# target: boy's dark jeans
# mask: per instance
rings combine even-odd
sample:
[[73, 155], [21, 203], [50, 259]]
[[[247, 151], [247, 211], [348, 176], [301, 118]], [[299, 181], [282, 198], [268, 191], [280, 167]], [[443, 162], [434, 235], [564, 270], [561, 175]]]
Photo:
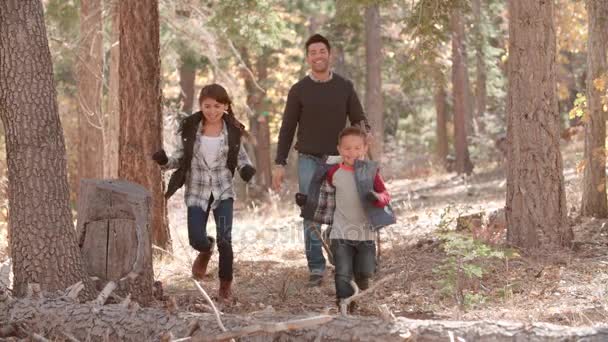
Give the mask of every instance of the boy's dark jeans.
[[[231, 241], [231, 236], [233, 216], [233, 199], [229, 198], [221, 201], [218, 207], [212, 211], [216, 225], [216, 238], [219, 255], [219, 278], [223, 280], [233, 280], [233, 251]], [[189, 242], [192, 247], [200, 252], [207, 251], [211, 248], [207, 235], [206, 228], [211, 204], [213, 201], [213, 197], [211, 197], [208, 208], [204, 210], [200, 207], [188, 207], [187, 212], [188, 230]]]
[[348, 298], [354, 294], [354, 290], [350, 284], [350, 280], [354, 278], [360, 290], [366, 290], [369, 286], [369, 279], [374, 275], [376, 263], [375, 256], [375, 250], [376, 246], [374, 241], [363, 241], [336, 239], [331, 239], [331, 245], [332, 253], [335, 260], [335, 275], [336, 297], [340, 299]]

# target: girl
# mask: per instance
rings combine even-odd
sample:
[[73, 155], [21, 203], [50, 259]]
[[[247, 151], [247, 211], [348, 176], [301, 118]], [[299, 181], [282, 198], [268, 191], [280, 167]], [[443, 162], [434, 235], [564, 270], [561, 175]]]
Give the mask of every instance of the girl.
[[181, 144], [172, 156], [168, 157], [162, 148], [151, 157], [164, 169], [177, 169], [171, 176], [165, 197], [168, 198], [185, 184], [185, 200], [187, 207], [188, 235], [190, 245], [199, 252], [192, 266], [192, 275], [195, 279], [202, 280], [213, 251], [214, 239], [207, 236], [206, 227], [209, 214], [213, 213], [217, 228], [216, 236], [219, 253], [219, 275], [220, 281], [219, 296], [221, 300], [227, 300], [232, 296], [231, 287], [233, 276], [233, 253], [231, 239], [234, 194], [233, 183], [234, 171], [238, 170], [242, 179], [247, 182], [253, 177], [255, 171], [241, 142], [241, 138], [246, 134], [244, 127], [235, 117], [231, 107], [231, 101], [225, 89], [216, 83], [203, 87], [199, 96], [200, 111], [193, 114], [184, 119], [178, 132]]

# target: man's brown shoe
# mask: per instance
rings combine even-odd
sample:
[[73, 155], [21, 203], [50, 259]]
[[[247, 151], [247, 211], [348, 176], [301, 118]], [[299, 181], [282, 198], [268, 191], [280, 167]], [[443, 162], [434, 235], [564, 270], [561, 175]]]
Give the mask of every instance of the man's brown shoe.
[[226, 280], [220, 279], [219, 295], [220, 299], [225, 300], [230, 300], [232, 297], [232, 293], [231, 288], [232, 280]]
[[207, 251], [200, 252], [193, 263], [192, 268], [192, 275], [195, 279], [199, 280], [203, 279], [206, 273], [207, 267], [210, 259], [213, 253], [214, 245], [215, 240], [209, 236], [210, 249]]

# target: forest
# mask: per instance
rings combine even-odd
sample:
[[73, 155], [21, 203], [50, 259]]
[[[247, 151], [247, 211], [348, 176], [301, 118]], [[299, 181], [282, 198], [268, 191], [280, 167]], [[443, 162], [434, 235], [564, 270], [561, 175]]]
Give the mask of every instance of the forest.
[[[608, 0], [0, 0], [0, 325], [0, 341], [579, 341], [608, 341], [608, 199], [606, 193], [606, 120], [608, 116]], [[372, 208], [376, 205], [395, 220], [352, 240], [335, 237], [356, 216], [373, 226]], [[331, 226], [315, 220], [328, 190], [334, 211]], [[359, 139], [364, 150], [351, 165], [345, 143]], [[374, 168], [365, 194], [359, 178], [361, 165]], [[349, 92], [344, 114], [341, 94], [330, 93], [345, 84]], [[357, 241], [354, 254], [345, 258], [343, 241]], [[323, 166], [330, 169], [320, 181], [321, 195], [312, 188]], [[306, 215], [310, 205], [317, 206], [314, 219]], [[315, 99], [309, 89], [326, 89]], [[330, 159], [339, 153], [341, 162], [332, 166]], [[354, 190], [342, 184], [352, 178]]]

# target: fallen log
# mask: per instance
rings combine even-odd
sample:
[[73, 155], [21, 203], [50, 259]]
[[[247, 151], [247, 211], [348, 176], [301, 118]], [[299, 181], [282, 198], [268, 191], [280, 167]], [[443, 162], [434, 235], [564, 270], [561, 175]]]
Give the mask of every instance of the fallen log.
[[333, 341], [350, 341], [354, 340], [375, 341], [563, 341], [608, 341], [608, 327], [569, 327], [543, 323], [532, 324], [512, 322], [475, 321], [469, 322], [447, 321], [413, 320], [399, 317], [383, 319], [371, 317], [315, 315], [292, 316], [270, 313], [264, 316], [246, 317], [223, 314], [222, 320], [227, 332], [222, 331], [218, 326], [215, 315], [206, 313], [174, 312], [159, 308], [142, 308], [133, 301], [127, 306], [119, 304], [99, 305], [99, 301], [80, 303], [67, 295], [51, 298], [43, 296], [15, 299], [5, 292], [0, 295], [0, 323], [22, 325], [29, 327], [29, 336], [40, 336], [49, 340], [68, 340], [91, 341], [156, 341], [167, 340], [211, 341], [237, 337], [241, 341], [310, 341], [314, 340]]

